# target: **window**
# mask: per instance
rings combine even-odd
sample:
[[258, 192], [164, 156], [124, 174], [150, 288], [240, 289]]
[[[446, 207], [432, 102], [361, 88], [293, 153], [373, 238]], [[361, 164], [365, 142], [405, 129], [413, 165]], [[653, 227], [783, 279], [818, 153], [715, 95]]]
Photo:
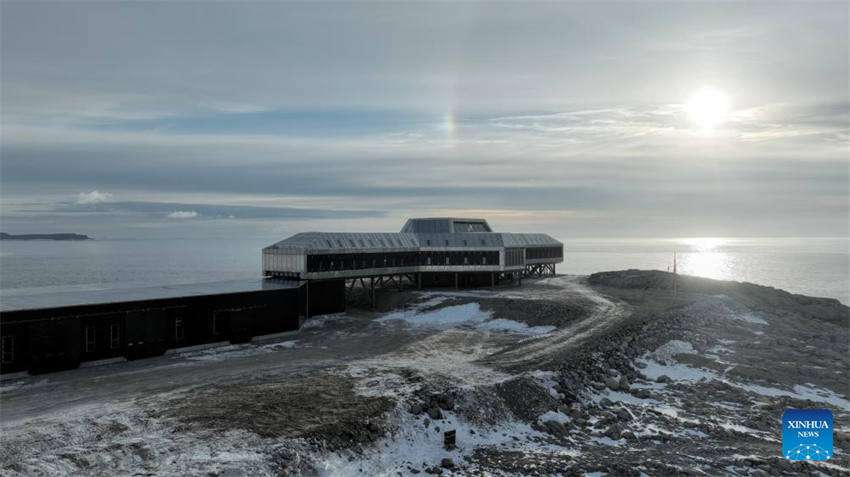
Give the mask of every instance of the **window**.
[[350, 239], [349, 240], [350, 246], [352, 247], [356, 247], [354, 240]]
[[214, 312], [212, 326], [212, 335], [219, 335], [222, 331], [222, 325], [226, 316], [226, 311], [222, 312]]
[[110, 324], [110, 349], [114, 349], [120, 346], [120, 324]]
[[330, 240], [326, 240], [328, 247], [329, 248], [333, 248], [333, 246]]
[[370, 247], [374, 247], [374, 243], [372, 239], [368, 239], [368, 244], [369, 242]]
[[464, 256], [464, 264], [467, 265], [469, 264], [468, 257], [466, 256]]
[[446, 256], [445, 259], [445, 264], [448, 265], [450, 264], [450, 260], [449, 256]]
[[431, 244], [431, 242], [429, 238], [428, 240], [426, 240], [427, 247], [428, 246], [432, 245]]
[[487, 260], [486, 256], [482, 256], [482, 265], [486, 265], [487, 264]]
[[85, 336], [86, 342], [85, 348], [86, 352], [91, 352], [95, 351], [95, 342], [96, 328], [93, 326], [86, 326]]
[[341, 248], [343, 248], [343, 244], [342, 244], [341, 240], [337, 239], [336, 241], [337, 245]]
[[426, 263], [427, 265], [431, 265], [431, 257], [429, 254], [426, 259]]
[[467, 243], [467, 241], [465, 238], [463, 241], [463, 245], [465, 246], [469, 245]]
[[445, 246], [449, 246], [449, 240], [445, 240]]
[[481, 240], [481, 244], [482, 246], [486, 245], [486, 243], [484, 239]]
[[175, 336], [175, 342], [179, 342], [183, 341], [184, 337], [184, 326], [182, 317], [176, 317], [175, 320], [175, 330], [174, 328]]
[[359, 239], [359, 243], [361, 247], [365, 248], [365, 245], [363, 240], [361, 239]]
[[3, 364], [11, 363], [14, 359], [14, 336], [2, 336], [2, 360], [0, 360]]
[[386, 247], [385, 242], [384, 243], [383, 239], [379, 239], [379, 244], [380, 242], [381, 247]]

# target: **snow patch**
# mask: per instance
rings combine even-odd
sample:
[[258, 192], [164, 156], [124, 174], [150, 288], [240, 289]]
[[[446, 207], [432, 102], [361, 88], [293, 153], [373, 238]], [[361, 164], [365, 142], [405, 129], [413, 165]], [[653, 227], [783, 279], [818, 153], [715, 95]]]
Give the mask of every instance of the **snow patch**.
[[729, 380], [710, 370], [702, 368], [695, 368], [680, 363], [669, 365], [641, 358], [637, 360], [647, 366], [640, 371], [649, 379], [655, 380], [662, 375], [666, 375], [675, 381], [679, 381], [692, 383], [702, 380], [716, 380], [741, 389], [761, 395], [770, 397], [785, 396], [797, 399], [831, 404], [844, 410], [850, 411], [850, 401], [830, 390], [826, 389], [800, 385], [795, 385], [792, 391], [752, 384], [744, 384]]
[[662, 363], [673, 363], [676, 361], [674, 357], [678, 354], [697, 354], [691, 343], [679, 340], [671, 340], [658, 348], [652, 353], [656, 360]]
[[423, 312], [421, 310], [424, 304], [430, 306], [438, 304], [445, 300], [445, 296], [436, 298], [402, 311], [393, 312], [376, 319], [380, 323], [396, 320], [404, 321], [414, 326], [443, 327], [450, 327], [462, 325], [474, 326], [485, 331], [500, 331], [525, 335], [540, 336], [547, 334], [555, 330], [556, 326], [529, 326], [524, 323], [506, 319], [492, 319], [492, 313], [481, 309], [478, 303], [469, 303], [451, 306]]
[[741, 320], [750, 323], [764, 325], [768, 325], [768, 322], [755, 313], [746, 313], [739, 315], [732, 315], [733, 319]]
[[343, 313], [337, 314], [324, 315], [319, 317], [311, 318], [302, 323], [299, 328], [301, 330], [315, 328], [319, 328], [329, 323], [337, 321], [344, 321], [351, 320], [351, 317]]
[[393, 320], [403, 320], [413, 325], [424, 326], [434, 326], [438, 327], [451, 326], [468, 323], [479, 323], [490, 319], [492, 313], [482, 311], [478, 303], [466, 303], [468, 304], [450, 306], [426, 312], [420, 313], [416, 310], [409, 310], [390, 313], [375, 320], [378, 322], [385, 322]]
[[493, 319], [480, 324], [477, 327], [481, 329], [490, 330], [504, 331], [512, 333], [541, 336], [549, 333], [555, 330], [557, 327], [549, 325], [529, 327], [527, 324], [511, 320], [503, 319]]
[[557, 422], [561, 424], [565, 424], [569, 422], [570, 418], [566, 415], [558, 411], [549, 411], [538, 416], [538, 422], [543, 423], [551, 421]]
[[290, 340], [292, 341], [287, 341], [276, 343], [268, 344], [260, 347], [265, 350], [274, 351], [282, 349], [289, 349], [294, 348], [298, 340]]
[[[476, 448], [493, 447], [508, 447], [513, 450], [536, 452], [545, 448], [549, 451], [577, 457], [577, 452], [538, 443], [547, 436], [522, 422], [508, 421], [492, 427], [475, 427], [450, 412], [444, 412], [444, 419], [434, 422], [426, 429], [423, 417], [414, 417], [401, 410], [398, 414], [401, 423], [397, 434], [377, 442], [375, 448], [361, 455], [346, 451], [329, 454], [317, 467], [318, 474], [326, 476], [356, 476], [369, 475], [376, 476], [417, 475], [409, 469], [416, 469], [421, 477], [425, 467], [439, 466], [441, 460], [447, 457], [452, 459], [456, 465], [464, 463]], [[458, 447], [450, 451], [443, 448], [443, 431], [455, 430]], [[440, 430], [436, 431], [435, 426], [439, 426]]]

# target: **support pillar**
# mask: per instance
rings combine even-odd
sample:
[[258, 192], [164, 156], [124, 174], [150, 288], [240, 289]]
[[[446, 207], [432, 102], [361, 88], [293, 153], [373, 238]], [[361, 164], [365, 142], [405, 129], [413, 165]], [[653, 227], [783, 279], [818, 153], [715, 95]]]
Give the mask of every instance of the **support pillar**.
[[422, 276], [421, 272], [419, 273], [417, 273], [417, 286], [420, 290], [422, 287]]
[[491, 287], [495, 287], [495, 272], [491, 272]]
[[373, 309], [375, 306], [375, 279], [374, 277], [370, 277], [370, 305]]
[[459, 287], [458, 277], [458, 273], [456, 271], [454, 275], [455, 281], [455, 289], [458, 289]]

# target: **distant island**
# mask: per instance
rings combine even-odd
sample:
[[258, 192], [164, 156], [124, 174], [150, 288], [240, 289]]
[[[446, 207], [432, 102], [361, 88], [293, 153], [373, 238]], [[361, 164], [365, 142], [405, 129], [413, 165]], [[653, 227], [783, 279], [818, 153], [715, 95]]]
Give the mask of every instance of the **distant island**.
[[69, 233], [39, 234], [24, 234], [14, 235], [0, 232], [0, 240], [59, 240], [63, 241], [76, 240], [93, 240], [86, 235], [81, 234]]

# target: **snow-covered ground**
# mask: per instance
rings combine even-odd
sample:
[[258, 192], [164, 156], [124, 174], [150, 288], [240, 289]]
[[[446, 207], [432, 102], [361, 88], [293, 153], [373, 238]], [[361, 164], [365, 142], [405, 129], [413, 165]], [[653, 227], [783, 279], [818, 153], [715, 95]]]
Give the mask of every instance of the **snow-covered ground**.
[[[242, 345], [221, 344], [173, 351], [157, 359], [111, 363], [37, 377], [15, 376], [0, 385], [0, 474], [7, 475], [200, 475], [420, 475], [424, 472], [463, 475], [666, 475], [682, 471], [698, 474], [801, 474], [850, 475], [847, 469], [848, 366], [846, 329], [788, 306], [778, 307], [770, 290], [759, 303], [750, 290], [742, 300], [733, 288], [722, 293], [690, 291], [685, 281], [676, 300], [663, 290], [589, 286], [575, 276], [526, 281], [523, 288], [498, 288], [493, 290], [406, 292], [407, 302], [389, 313], [357, 310], [307, 321], [300, 331], [258, 338]], [[833, 409], [841, 436], [834, 460], [801, 464], [786, 461], [776, 453], [781, 437], [776, 424], [785, 408], [809, 406]], [[445, 431], [455, 431], [455, 447], [445, 447]]]

